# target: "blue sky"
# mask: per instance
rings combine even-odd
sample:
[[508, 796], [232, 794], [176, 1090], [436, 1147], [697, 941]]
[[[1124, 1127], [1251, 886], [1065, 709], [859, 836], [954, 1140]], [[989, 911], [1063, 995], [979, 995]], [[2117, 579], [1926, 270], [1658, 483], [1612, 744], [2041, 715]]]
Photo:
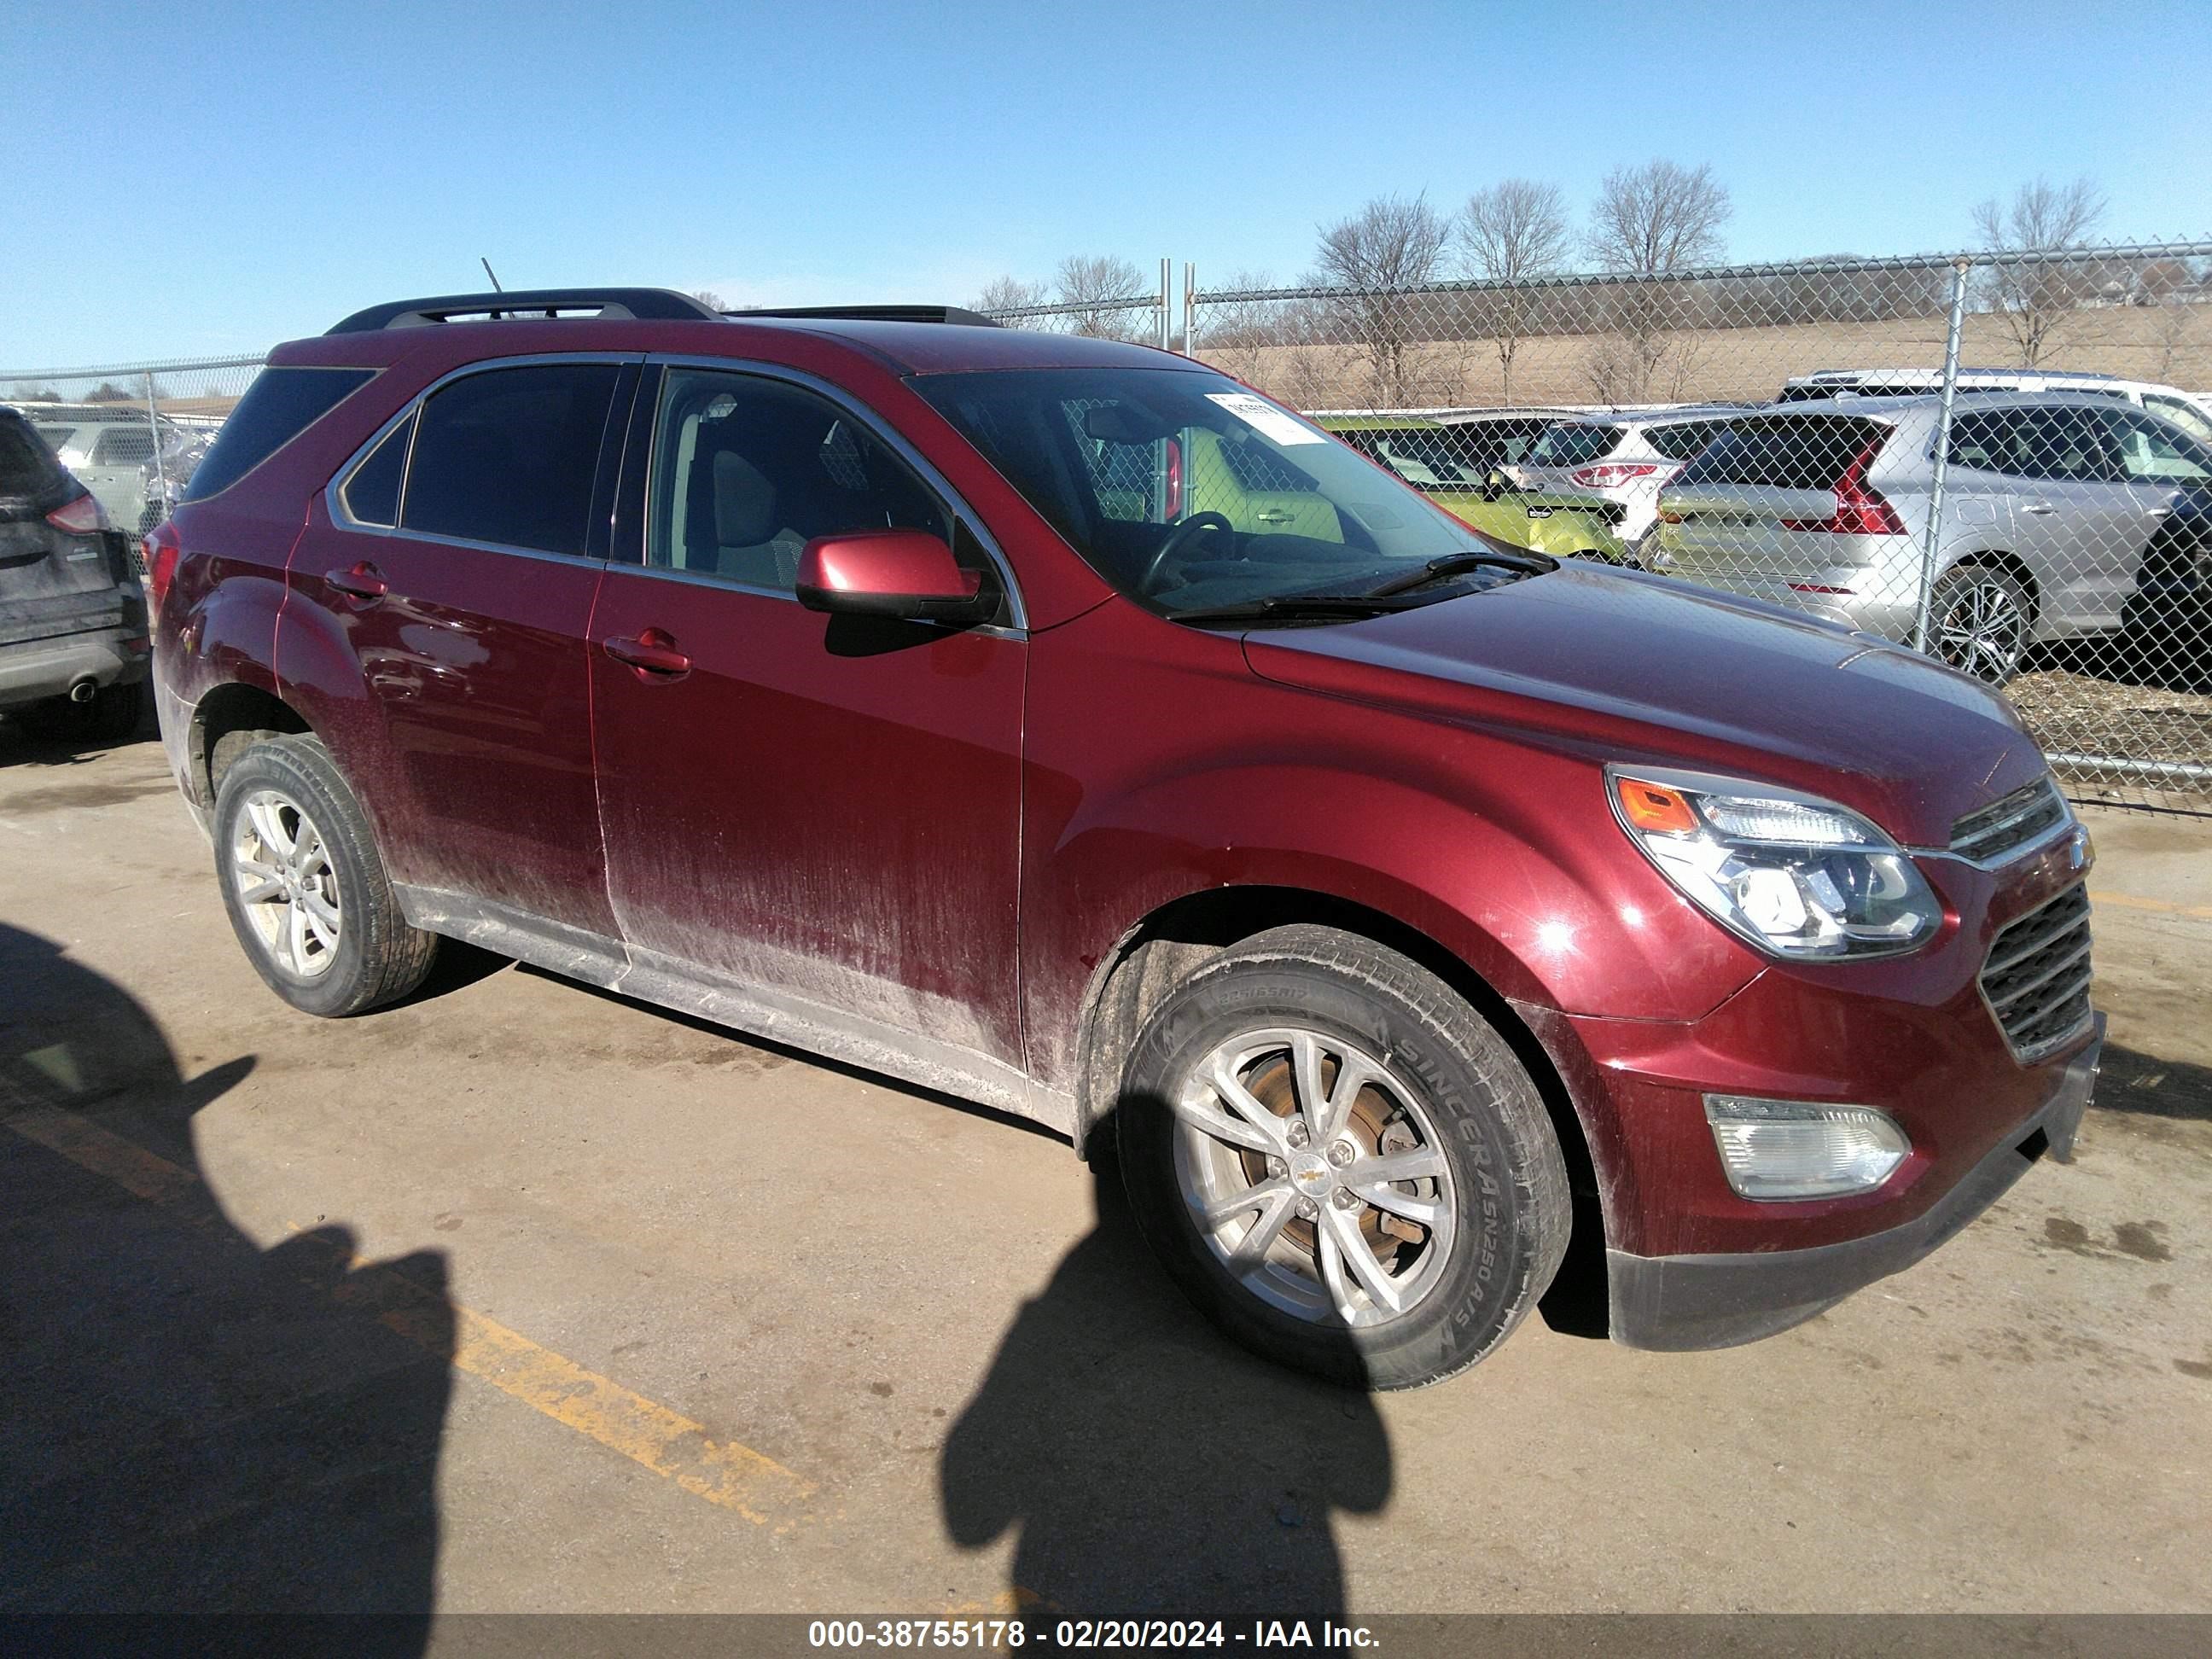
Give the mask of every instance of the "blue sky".
[[480, 253], [510, 286], [624, 281], [715, 289], [733, 303], [966, 299], [996, 274], [1043, 277], [1070, 252], [1196, 261], [1202, 283], [1248, 270], [1292, 279], [1308, 263], [1316, 227], [1381, 192], [1423, 191], [1443, 206], [1504, 175], [1556, 180], [1580, 213], [1609, 166], [1662, 156], [1712, 166], [1734, 195], [1733, 258], [1911, 252], [1963, 243], [1972, 204], [2038, 174], [2095, 176], [2111, 199], [2106, 230], [2127, 239], [2212, 235], [2212, 35], [2203, 1], [1827, 5], [1282, 3], [897, 6], [600, 3], [240, 5], [10, 5], [0, 22], [15, 211], [0, 256], [0, 369], [258, 349], [380, 299], [480, 287]]

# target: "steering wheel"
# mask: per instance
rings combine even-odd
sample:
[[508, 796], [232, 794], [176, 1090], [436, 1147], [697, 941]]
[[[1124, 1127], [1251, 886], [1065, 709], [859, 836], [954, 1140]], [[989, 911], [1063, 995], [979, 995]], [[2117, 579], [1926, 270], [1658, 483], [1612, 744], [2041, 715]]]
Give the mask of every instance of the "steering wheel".
[[1202, 532], [1218, 531], [1234, 534], [1234, 526], [1227, 518], [1218, 512], [1205, 511], [1190, 515], [1174, 526], [1153, 554], [1140, 578], [1139, 591], [1149, 593], [1171, 556]]

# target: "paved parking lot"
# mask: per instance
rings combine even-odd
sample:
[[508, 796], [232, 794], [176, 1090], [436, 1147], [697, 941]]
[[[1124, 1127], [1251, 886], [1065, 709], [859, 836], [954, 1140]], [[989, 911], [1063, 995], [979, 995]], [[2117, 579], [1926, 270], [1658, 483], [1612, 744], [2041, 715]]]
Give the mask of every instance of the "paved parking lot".
[[211, 884], [211, 861], [149, 744], [76, 754], [0, 732], [0, 1609], [193, 1606], [938, 1613], [1005, 1606], [1018, 1589], [1073, 1609], [1446, 1610], [2205, 1610], [2212, 1589], [2212, 823], [2098, 815], [2100, 1000], [2112, 1016], [2106, 1079], [2073, 1167], [2039, 1166], [1998, 1207], [1921, 1267], [1774, 1340], [1710, 1355], [1642, 1355], [1531, 1324], [1480, 1369], [1434, 1390], [1371, 1401], [1308, 1385], [1221, 1346], [1150, 1265], [1115, 1195], [1055, 1140], [1022, 1126], [506, 964], [462, 962], [410, 1006], [342, 1024], [295, 1015], [265, 991], [232, 940]]

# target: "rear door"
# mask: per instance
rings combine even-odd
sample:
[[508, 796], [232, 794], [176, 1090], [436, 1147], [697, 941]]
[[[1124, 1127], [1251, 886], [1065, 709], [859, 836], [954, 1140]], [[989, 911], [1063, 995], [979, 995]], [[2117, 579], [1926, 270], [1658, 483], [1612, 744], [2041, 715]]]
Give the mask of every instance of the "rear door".
[[391, 874], [456, 916], [479, 903], [607, 937], [614, 933], [592, 770], [586, 640], [605, 559], [608, 502], [637, 360], [566, 356], [479, 366], [435, 386], [363, 453], [310, 520], [291, 559], [286, 625], [301, 604], [319, 607], [357, 659], [362, 692], [377, 732], [352, 757], [357, 769], [377, 763], [370, 794]]
[[824, 615], [802, 608], [793, 592], [799, 558], [809, 539], [842, 532], [898, 527], [928, 531], [1005, 591], [1002, 576], [948, 489], [860, 410], [769, 373], [672, 364], [642, 400], [623, 484], [623, 529], [596, 615], [589, 672], [610, 893], [637, 973], [673, 972], [684, 995], [703, 981], [732, 1000], [723, 1014], [757, 1030], [792, 1017], [807, 1024], [806, 1042], [866, 1061], [872, 1027], [939, 1044], [973, 1080], [975, 1054], [1011, 1068], [1021, 1063], [1015, 960], [1025, 640], [1011, 626], [962, 627]]
[[1992, 411], [1993, 442], [2008, 445], [2013, 550], [2028, 568], [2038, 589], [2039, 632], [2116, 628], [2154, 522], [2154, 510], [2169, 502], [2172, 494], [2129, 483], [2121, 464], [2118, 437], [2104, 409], [2051, 404]]

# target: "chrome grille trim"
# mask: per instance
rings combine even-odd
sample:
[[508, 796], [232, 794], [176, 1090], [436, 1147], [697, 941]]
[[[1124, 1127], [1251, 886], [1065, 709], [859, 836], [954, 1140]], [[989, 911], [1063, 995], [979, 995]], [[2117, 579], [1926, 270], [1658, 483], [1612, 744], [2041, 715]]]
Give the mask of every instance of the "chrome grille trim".
[[2088, 994], [2092, 981], [2090, 907], [2085, 886], [2076, 884], [2008, 925], [1997, 933], [1978, 979], [1979, 991], [2014, 1056], [2022, 1064], [2034, 1064], [2078, 1036], [2094, 1019]]
[[1955, 822], [1948, 850], [1959, 857], [1981, 865], [2002, 860], [2069, 819], [2069, 808], [2049, 775]]

